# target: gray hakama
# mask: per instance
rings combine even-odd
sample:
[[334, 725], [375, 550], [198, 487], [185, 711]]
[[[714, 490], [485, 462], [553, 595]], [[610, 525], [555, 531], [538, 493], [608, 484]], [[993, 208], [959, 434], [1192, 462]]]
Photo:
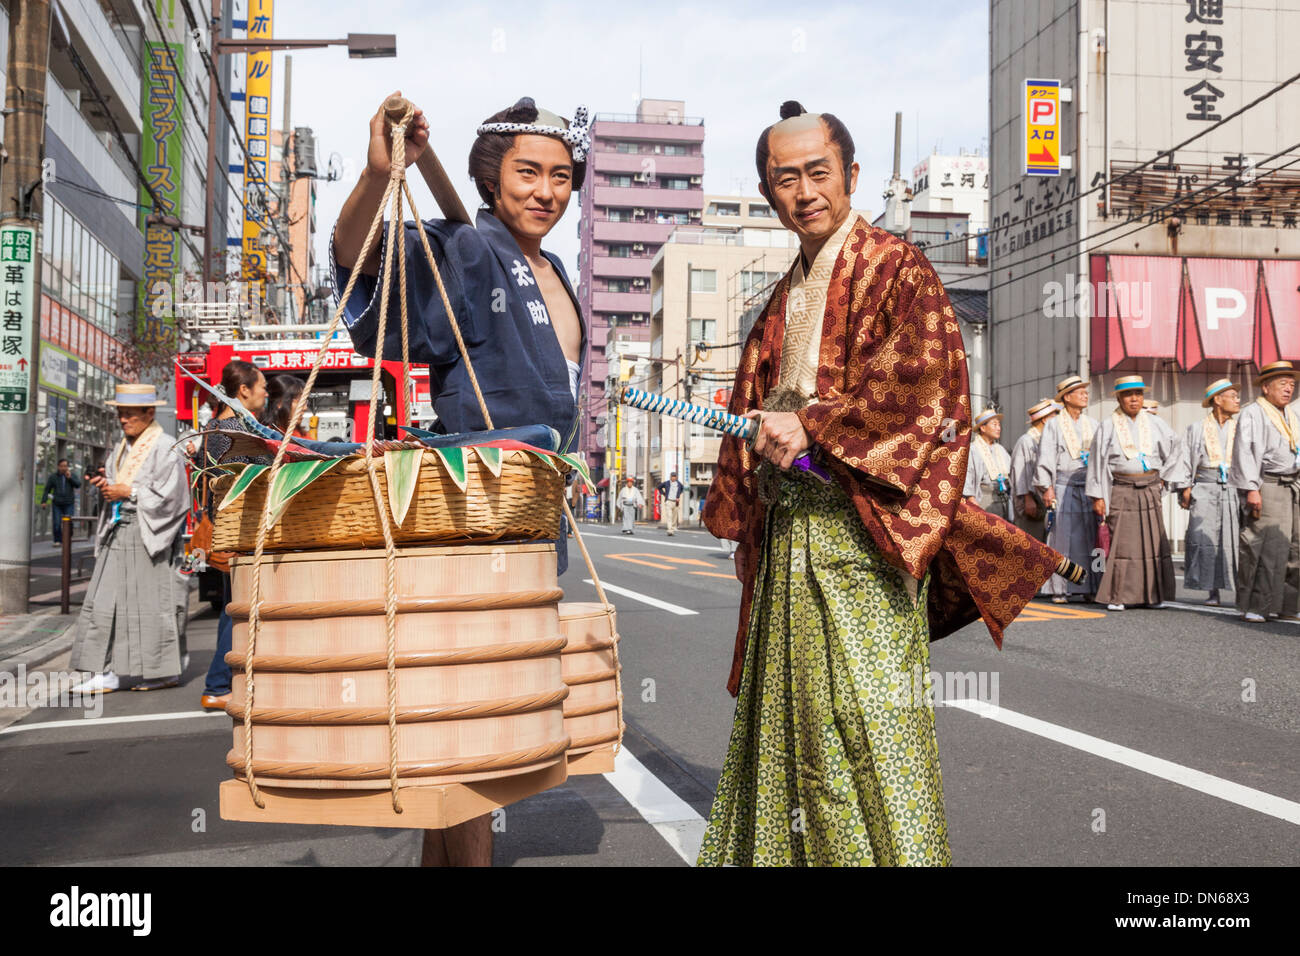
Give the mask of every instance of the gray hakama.
[[1243, 517], [1240, 532], [1236, 603], [1239, 611], [1263, 615], [1276, 614], [1297, 615], [1300, 611], [1300, 456], [1291, 450], [1289, 442], [1267, 418], [1257, 403], [1250, 403], [1239, 414], [1229, 482], [1238, 490], [1243, 508], [1247, 491], [1258, 490], [1262, 498], [1261, 518]]
[[[1046, 542], [1045, 514], [1046, 509], [1041, 497], [1034, 485], [1034, 477], [1038, 461], [1041, 432], [1032, 428], [1018, 439], [1011, 454], [1010, 473], [1014, 524], [1041, 542]], [[1024, 499], [1026, 495], [1032, 496], [1038, 507], [1038, 519], [1029, 518], [1024, 511]]]
[[[121, 520], [113, 522], [114, 505], [107, 503], [102, 507], [96, 543], [96, 564], [79, 617], [71, 661], [73, 669], [100, 673], [111, 670], [119, 676], [141, 676], [146, 679], [178, 676], [182, 670], [190, 579], [178, 575], [184, 519], [190, 504], [184, 463], [171, 436], [162, 434], [153, 444], [130, 484], [137, 490], [137, 503], [121, 502]], [[116, 484], [119, 464], [116, 452], [108, 457], [107, 476], [110, 484]]]
[[[1185, 548], [1184, 585], [1189, 589], [1206, 591], [1235, 590], [1239, 529], [1238, 493], [1228, 483], [1228, 461], [1222, 462], [1222, 468], [1210, 462], [1205, 439], [1205, 423], [1203, 419], [1188, 426], [1184, 435], [1184, 476], [1194, 475]], [[1218, 427], [1219, 454], [1226, 452], [1229, 421]]]
[[123, 511], [123, 518], [110, 533], [98, 558], [81, 612], [71, 665], [76, 670], [96, 672], [112, 671], [118, 675], [141, 675], [147, 679], [180, 675], [184, 646], [186, 617], [180, 595], [188, 596], [188, 582], [179, 576], [180, 537], [157, 555], [150, 555], [142, 540], [137, 513]]
[[[1057, 499], [1053, 527], [1047, 534], [1047, 545], [1087, 570], [1083, 583], [1076, 584], [1054, 574], [1049, 580], [1046, 590], [1055, 596], [1094, 595], [1099, 587], [1101, 574], [1093, 553], [1096, 546], [1098, 520], [1085, 493], [1086, 459], [1082, 456], [1072, 456], [1061, 433], [1061, 421], [1069, 412], [1062, 412], [1047, 421], [1040, 441], [1038, 463], [1034, 483], [1039, 489], [1052, 488]], [[1098, 424], [1088, 416], [1082, 415], [1073, 424], [1081, 438], [1084, 421], [1090, 422], [1095, 433]]]
[[1162, 501], [1164, 486], [1182, 483], [1183, 456], [1181, 439], [1160, 417], [1142, 410], [1137, 419], [1128, 420], [1133, 443], [1141, 448], [1140, 429], [1143, 415], [1152, 437], [1152, 450], [1129, 458], [1123, 449], [1112, 417], [1107, 417], [1094, 437], [1087, 473], [1086, 493], [1090, 499], [1104, 499], [1107, 507], [1106, 521], [1111, 535], [1110, 550], [1096, 598], [1099, 603], [1130, 605], [1135, 604], [1158, 604], [1177, 596], [1170, 543], [1165, 529]]

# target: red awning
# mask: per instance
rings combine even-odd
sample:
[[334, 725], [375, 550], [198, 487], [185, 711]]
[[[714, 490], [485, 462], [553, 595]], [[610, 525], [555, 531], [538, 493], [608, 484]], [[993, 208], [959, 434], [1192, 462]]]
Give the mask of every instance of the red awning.
[[1188, 281], [1185, 288], [1178, 340], [1178, 362], [1184, 371], [1194, 371], [1210, 360], [1251, 360], [1256, 320], [1256, 296], [1259, 261], [1254, 259], [1187, 258], [1186, 263]]
[[1094, 370], [1105, 372], [1155, 359], [1174, 358], [1177, 353], [1180, 303], [1182, 299], [1182, 259], [1173, 257], [1111, 255], [1092, 257], [1092, 365]]
[[1264, 260], [1262, 272], [1262, 291], [1257, 300], [1258, 317], [1254, 339], [1253, 359], [1257, 368], [1281, 360], [1300, 361], [1300, 261]]

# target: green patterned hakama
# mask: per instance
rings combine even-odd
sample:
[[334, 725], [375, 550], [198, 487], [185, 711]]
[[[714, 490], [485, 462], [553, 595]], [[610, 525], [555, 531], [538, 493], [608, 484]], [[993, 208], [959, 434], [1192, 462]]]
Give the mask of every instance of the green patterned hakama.
[[781, 478], [775, 500], [769, 507], [732, 736], [697, 865], [947, 865], [951, 864], [930, 689], [926, 578], [911, 597], [904, 573], [885, 562], [841, 488], [801, 476]]

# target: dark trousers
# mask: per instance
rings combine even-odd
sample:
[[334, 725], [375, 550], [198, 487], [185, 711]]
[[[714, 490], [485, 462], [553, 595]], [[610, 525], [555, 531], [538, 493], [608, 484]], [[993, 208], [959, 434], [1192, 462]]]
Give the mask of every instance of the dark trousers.
[[230, 599], [230, 578], [228, 574], [222, 574], [223, 587], [222, 604], [218, 625], [217, 645], [206, 677], [204, 695], [220, 696], [231, 692], [232, 676], [231, 666], [225, 661], [226, 654], [231, 651], [233, 639], [233, 622], [226, 610], [226, 605]]
[[63, 503], [54, 500], [51, 509], [53, 520], [53, 540], [57, 545], [62, 543], [63, 524], [62, 520], [64, 516], [72, 517], [75, 512], [75, 502]]

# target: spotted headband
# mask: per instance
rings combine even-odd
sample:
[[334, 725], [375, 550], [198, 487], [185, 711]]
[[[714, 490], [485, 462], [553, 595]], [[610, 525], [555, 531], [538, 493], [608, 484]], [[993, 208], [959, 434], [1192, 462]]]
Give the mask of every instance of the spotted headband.
[[[571, 147], [573, 160], [582, 163], [591, 149], [592, 142], [587, 108], [581, 105], [576, 108], [574, 119], [570, 124], [554, 113], [539, 109], [536, 120], [531, 123], [501, 122], [483, 124], [476, 129], [479, 135], [492, 133], [503, 134], [536, 134], [559, 138]], [[515, 105], [534, 105], [531, 99], [525, 98]]]

